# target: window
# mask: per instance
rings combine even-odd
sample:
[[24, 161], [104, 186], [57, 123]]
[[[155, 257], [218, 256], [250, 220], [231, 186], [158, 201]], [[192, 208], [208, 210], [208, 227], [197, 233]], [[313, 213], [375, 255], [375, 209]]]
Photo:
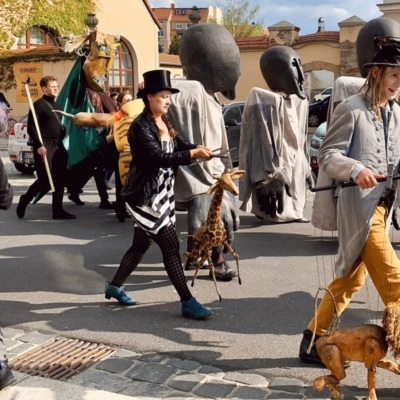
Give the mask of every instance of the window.
[[182, 24], [181, 23], [177, 23], [176, 25], [176, 29], [181, 30], [182, 28]]
[[164, 37], [164, 31], [162, 30], [158, 32], [158, 37]]
[[186, 10], [182, 10], [182, 15], [186, 15], [187, 11]]
[[132, 57], [127, 46], [125, 44], [121, 38], [120, 44], [117, 48], [117, 52], [115, 61], [111, 70], [109, 74], [109, 88], [110, 92], [113, 91], [121, 92], [124, 91], [128, 91], [133, 94], [135, 94], [133, 83], [133, 68]]
[[192, 24], [188, 23], [186, 25], [186, 29], [189, 29], [190, 28]]
[[181, 15], [181, 10], [180, 9], [176, 9], [175, 11], [175, 15]]
[[17, 44], [18, 48], [35, 48], [43, 46], [59, 46], [58, 40], [56, 38], [56, 34], [55, 32], [43, 27], [32, 27], [18, 40]]

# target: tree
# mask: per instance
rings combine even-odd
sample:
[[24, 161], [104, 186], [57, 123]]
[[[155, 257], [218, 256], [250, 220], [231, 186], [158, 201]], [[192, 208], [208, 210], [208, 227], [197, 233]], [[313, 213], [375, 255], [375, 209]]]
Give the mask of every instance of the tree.
[[179, 55], [179, 49], [180, 35], [175, 35], [172, 39], [169, 48], [168, 53], [170, 54]]
[[263, 29], [262, 21], [257, 20], [260, 9], [259, 5], [251, 8], [249, 0], [219, 0], [217, 3], [218, 7], [222, 10], [223, 18], [223, 25], [231, 32], [234, 37], [257, 36], [262, 35]]

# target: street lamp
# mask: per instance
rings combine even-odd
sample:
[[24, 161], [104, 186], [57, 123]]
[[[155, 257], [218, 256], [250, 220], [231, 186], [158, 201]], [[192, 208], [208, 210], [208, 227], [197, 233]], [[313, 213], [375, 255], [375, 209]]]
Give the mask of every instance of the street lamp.
[[99, 22], [99, 21], [97, 18], [95, 13], [91, 12], [89, 13], [88, 13], [86, 18], [84, 22], [89, 28], [90, 32], [94, 32]]
[[193, 25], [196, 24], [198, 24], [201, 19], [201, 17], [200, 10], [196, 7], [198, 6], [193, 6], [191, 10], [193, 11], [188, 15], [189, 20], [191, 21]]

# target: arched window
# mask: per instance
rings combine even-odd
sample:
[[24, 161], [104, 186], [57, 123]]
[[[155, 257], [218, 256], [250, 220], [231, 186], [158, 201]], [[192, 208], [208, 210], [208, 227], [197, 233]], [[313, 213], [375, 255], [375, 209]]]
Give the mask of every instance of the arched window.
[[133, 86], [133, 66], [132, 57], [128, 48], [121, 38], [120, 44], [117, 48], [116, 53], [116, 58], [114, 62], [113, 66], [109, 74], [109, 88], [110, 92], [115, 91], [120, 92], [125, 91], [129, 91], [132, 95], [136, 95]]
[[19, 39], [17, 44], [18, 48], [34, 48], [42, 46], [59, 46], [59, 44], [55, 34], [55, 32], [43, 27], [32, 27]]

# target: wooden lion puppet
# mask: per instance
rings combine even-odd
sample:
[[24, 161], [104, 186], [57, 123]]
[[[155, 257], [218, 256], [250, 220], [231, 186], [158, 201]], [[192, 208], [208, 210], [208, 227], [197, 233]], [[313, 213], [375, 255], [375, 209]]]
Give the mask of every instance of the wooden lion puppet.
[[375, 389], [376, 367], [384, 368], [400, 376], [400, 366], [386, 357], [389, 346], [396, 361], [398, 361], [400, 354], [400, 307], [399, 303], [389, 303], [385, 308], [382, 322], [383, 327], [372, 324], [366, 324], [357, 327], [335, 332], [331, 335], [321, 336], [316, 343], [316, 350], [324, 365], [330, 370], [331, 374], [318, 377], [314, 382], [314, 390], [318, 392], [327, 386], [333, 399], [338, 400], [344, 399], [343, 395], [338, 388], [339, 382], [346, 377], [345, 369], [344, 365], [346, 361], [354, 361], [363, 362], [367, 370], [368, 395], [365, 400], [377, 400]]

